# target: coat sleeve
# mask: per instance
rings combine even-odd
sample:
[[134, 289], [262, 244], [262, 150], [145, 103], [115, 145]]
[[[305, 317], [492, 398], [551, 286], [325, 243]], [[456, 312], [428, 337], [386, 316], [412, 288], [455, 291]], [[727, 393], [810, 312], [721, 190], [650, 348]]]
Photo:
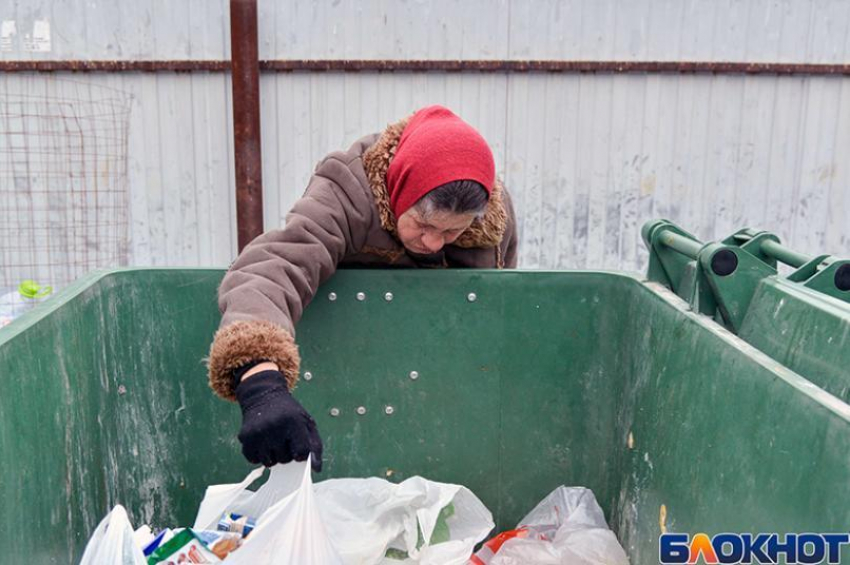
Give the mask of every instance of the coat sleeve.
[[298, 379], [300, 359], [294, 339], [294, 328], [320, 285], [333, 275], [339, 262], [348, 254], [355, 252], [363, 246], [373, 215], [373, 206], [359, 180], [344, 162], [332, 156], [319, 165], [304, 195], [287, 215], [285, 227], [265, 233], [246, 246], [226, 274], [219, 288], [219, 307], [222, 314], [222, 321], [211, 346], [208, 362], [210, 386], [221, 398], [235, 400], [231, 371], [251, 361], [266, 360], [278, 363], [291, 389]]

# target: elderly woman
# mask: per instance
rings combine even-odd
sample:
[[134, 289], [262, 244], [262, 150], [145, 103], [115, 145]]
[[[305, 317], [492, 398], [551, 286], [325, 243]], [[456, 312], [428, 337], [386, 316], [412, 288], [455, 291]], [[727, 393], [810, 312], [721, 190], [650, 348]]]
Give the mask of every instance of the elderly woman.
[[494, 159], [488, 144], [476, 130], [444, 107], [430, 106], [374, 135], [361, 138], [348, 151], [332, 153], [319, 163], [302, 198], [296, 202], [283, 228], [264, 233], [244, 249], [226, 275], [219, 289], [219, 306], [224, 315], [208, 356], [210, 386], [221, 398], [239, 401], [244, 419], [238, 436], [245, 456], [252, 463], [272, 464], [306, 460], [311, 453], [315, 471], [322, 470], [322, 444], [314, 420], [291, 394], [299, 374], [299, 357], [293, 330], [319, 287], [340, 267], [515, 268], [517, 236], [513, 209], [506, 189], [496, 180]]

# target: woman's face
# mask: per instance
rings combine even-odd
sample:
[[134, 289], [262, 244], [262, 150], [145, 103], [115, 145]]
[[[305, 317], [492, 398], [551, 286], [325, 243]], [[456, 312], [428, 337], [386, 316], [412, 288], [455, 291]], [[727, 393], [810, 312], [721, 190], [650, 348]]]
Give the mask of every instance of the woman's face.
[[397, 228], [399, 238], [406, 249], [418, 254], [431, 254], [439, 252], [445, 245], [453, 243], [472, 223], [475, 218], [475, 214], [457, 214], [449, 212], [434, 212], [423, 218], [415, 208], [410, 208], [398, 219]]

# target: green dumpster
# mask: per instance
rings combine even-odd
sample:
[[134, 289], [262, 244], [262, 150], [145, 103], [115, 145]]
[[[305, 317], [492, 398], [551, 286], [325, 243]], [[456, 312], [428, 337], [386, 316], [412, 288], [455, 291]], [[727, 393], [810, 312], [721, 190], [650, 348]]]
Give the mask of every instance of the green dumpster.
[[[850, 406], [701, 313], [661, 284], [635, 276], [607, 272], [341, 271], [319, 291], [299, 327], [303, 374], [297, 394], [316, 418], [326, 444], [325, 478], [379, 476], [397, 482], [413, 475], [469, 486], [492, 511], [499, 529], [509, 528], [553, 488], [562, 484], [592, 488], [634, 564], [657, 563], [660, 532], [841, 532], [850, 522]], [[93, 273], [0, 332], [0, 531], [6, 532], [0, 562], [67, 563], [77, 560], [92, 529], [115, 503], [126, 505], [134, 523], [159, 526], [191, 523], [206, 485], [241, 480], [247, 469], [236, 440], [239, 410], [209, 392], [202, 361], [217, 325], [216, 288], [224, 272], [218, 270], [127, 269]], [[850, 361], [847, 324], [839, 335], [844, 353], [829, 358], [832, 368]], [[835, 301], [830, 312], [847, 322], [849, 305]]]

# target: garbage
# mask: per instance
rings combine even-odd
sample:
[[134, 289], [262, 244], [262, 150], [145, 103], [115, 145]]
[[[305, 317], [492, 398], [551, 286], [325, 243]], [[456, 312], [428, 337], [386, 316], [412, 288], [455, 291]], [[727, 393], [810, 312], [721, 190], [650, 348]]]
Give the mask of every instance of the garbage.
[[179, 563], [204, 564], [217, 563], [221, 561], [207, 546], [205, 542], [191, 529], [184, 529], [158, 548], [149, 556], [147, 561], [148, 565], [175, 565]]
[[[450, 531], [447, 520], [454, 515], [454, 504], [449, 504], [440, 511], [431, 536], [430, 543], [435, 544], [443, 543], [449, 541], [451, 537]], [[397, 560], [404, 560], [410, 557], [409, 553], [404, 550], [391, 547], [386, 552], [385, 557]], [[416, 547], [418, 551], [424, 546], [425, 542], [422, 532], [422, 528], [420, 524]]]
[[121, 505], [117, 505], [100, 523], [96, 528], [84, 552], [80, 565], [148, 565], [143, 554], [135, 542], [134, 533], [125, 509]]
[[591, 490], [578, 487], [558, 487], [523, 518], [516, 529], [500, 533], [486, 542], [474, 556], [474, 548], [493, 528], [492, 514], [469, 490], [457, 485], [437, 483], [416, 476], [396, 485], [381, 479], [335, 479], [313, 484], [309, 461], [271, 467], [267, 481], [254, 492], [247, 488], [264, 473], [264, 469], [253, 470], [241, 483], [209, 486], [192, 528], [164, 529], [155, 534], [145, 525], [134, 532], [123, 507], [117, 506], [96, 528], [80, 565], [168, 565], [184, 563], [239, 565], [260, 565], [277, 563], [320, 563], [324, 565], [565, 565], [629, 565], [629, 560], [607, 523]]
[[[141, 547], [145, 547], [152, 543], [156, 538], [156, 537], [151, 529], [148, 525], [144, 525], [135, 530], [133, 536], [135, 544]], [[165, 532], [159, 532], [163, 534]]]
[[247, 537], [256, 525], [256, 521], [252, 518], [233, 513], [226, 513], [218, 523], [217, 530], [225, 532], [234, 532], [238, 533], [243, 537]]
[[267, 481], [254, 493], [247, 488], [263, 474], [263, 468], [252, 471], [241, 483], [209, 486], [192, 528], [165, 529], [154, 535], [146, 525], [133, 532], [124, 507], [118, 506], [96, 527], [80, 565], [166, 565], [192, 563], [235, 565], [285, 563], [404, 565], [630, 565], [627, 556], [606, 523], [604, 515], [591, 490], [579, 487], [559, 487], [535, 507], [514, 530], [503, 532], [487, 541], [476, 554], [471, 556], [475, 546], [493, 529], [492, 515], [470, 491], [458, 485], [435, 483], [416, 476], [396, 485], [380, 479], [334, 479], [312, 485], [309, 461], [272, 467]]
[[268, 480], [254, 493], [246, 488], [263, 473], [263, 469], [258, 469], [249, 474], [243, 482], [235, 485], [219, 485], [208, 488], [195, 521], [195, 529], [211, 529], [219, 523], [221, 517], [227, 513], [256, 517], [256, 526], [245, 539], [241, 547], [229, 555], [224, 562], [230, 565], [260, 565], [278, 563], [321, 563], [331, 565], [343, 565], [319, 512], [312, 482], [310, 460], [306, 462], [277, 465], [270, 469]]
[[17, 288], [6, 288], [0, 296], [0, 327], [7, 325], [16, 318], [34, 307], [53, 292], [53, 287], [40, 285], [34, 281], [30, 280], [25, 280], [19, 284]]
[[344, 563], [395, 565], [403, 564], [438, 565], [464, 565], [474, 550], [475, 545], [484, 539], [494, 526], [492, 515], [478, 498], [466, 488], [456, 485], [432, 482], [420, 477], [412, 477], [398, 484], [375, 478], [365, 479], [335, 479], [315, 484], [316, 498], [329, 535], [337, 548]]
[[[396, 484], [380, 479], [333, 479], [313, 485], [309, 461], [271, 467], [267, 481], [254, 492], [247, 488], [264, 473], [264, 469], [253, 470], [241, 483], [209, 486], [201, 503], [192, 528], [163, 530], [154, 535], [143, 527], [138, 530], [137, 542], [124, 509], [118, 505], [100, 524], [88, 544], [81, 565], [165, 565], [171, 563], [223, 563], [227, 565], [259, 565], [277, 563], [320, 563], [324, 565], [465, 565], [476, 546], [493, 528], [492, 514], [470, 491], [458, 485], [436, 483], [417, 476]], [[107, 533], [114, 535], [106, 548]]]
[[137, 545], [143, 548], [143, 553], [145, 557], [149, 556], [158, 548], [165, 543], [166, 543], [174, 536], [174, 532], [170, 529], [167, 528], [162, 530], [145, 543], [140, 543], [137, 538]]
[[522, 519], [517, 529], [502, 533], [489, 540], [469, 561], [473, 565], [629, 565], [629, 560], [613, 533], [608, 527], [603, 514], [591, 490], [580, 487], [562, 487], [555, 490]]
[[476, 554], [470, 560], [471, 565], [486, 565], [490, 563], [494, 555], [498, 553], [504, 543], [511, 539], [517, 538], [524, 539], [530, 536], [535, 539], [539, 539], [543, 540], [547, 539], [546, 531], [536, 528], [520, 527], [516, 529], [503, 532], [488, 540]]
[[204, 543], [215, 556], [223, 560], [232, 552], [240, 547], [244, 538], [240, 533], [216, 531], [201, 531], [196, 533], [197, 537], [201, 539]]

